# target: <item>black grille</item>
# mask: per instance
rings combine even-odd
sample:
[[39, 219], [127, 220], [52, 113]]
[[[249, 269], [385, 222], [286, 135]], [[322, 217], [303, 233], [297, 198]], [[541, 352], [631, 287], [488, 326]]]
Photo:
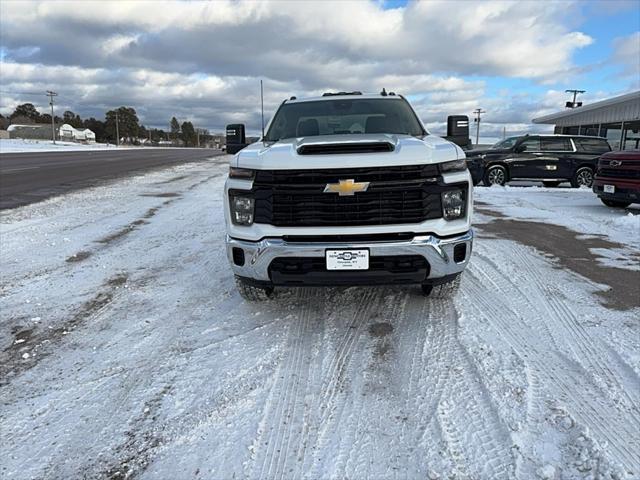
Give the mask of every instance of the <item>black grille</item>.
[[380, 152], [390, 152], [394, 150], [393, 144], [386, 142], [357, 142], [353, 143], [320, 144], [304, 145], [299, 147], [297, 151], [299, 155], [318, 155], [341, 154], [373, 153]]
[[609, 168], [608, 168], [602, 168], [598, 170], [597, 175], [602, 177], [619, 178], [627, 178], [636, 179], [640, 178], [640, 168], [636, 169]]
[[[453, 186], [439, 185], [437, 165], [408, 166], [347, 169], [258, 171], [254, 183], [254, 193], [256, 200], [255, 222], [283, 226], [342, 226], [420, 223], [426, 220], [441, 217], [441, 193], [453, 187], [466, 189], [466, 184]], [[336, 193], [323, 193], [327, 183], [336, 183], [341, 179], [353, 179], [357, 182], [370, 182], [367, 192], [359, 192], [351, 196], [341, 196]]]
[[369, 270], [346, 270], [330, 271], [326, 269], [326, 260], [322, 257], [280, 257], [273, 260], [269, 268], [270, 278], [274, 285], [292, 286], [297, 285], [362, 285], [419, 283], [425, 280], [429, 272], [429, 265], [424, 257], [417, 255], [401, 255], [399, 256], [373, 256], [369, 258]]

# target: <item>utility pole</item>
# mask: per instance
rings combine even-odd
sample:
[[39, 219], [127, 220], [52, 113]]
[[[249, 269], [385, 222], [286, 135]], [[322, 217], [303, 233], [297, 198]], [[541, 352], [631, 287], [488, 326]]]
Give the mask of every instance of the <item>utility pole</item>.
[[568, 108], [574, 108], [582, 106], [582, 102], [576, 102], [577, 95], [580, 94], [587, 92], [585, 90], [569, 89], [568, 89], [564, 91], [567, 93], [573, 93], [573, 101], [571, 102], [566, 102], [565, 107]]
[[115, 113], [116, 125], [116, 146], [119, 147], [119, 124], [118, 111], [117, 109]]
[[51, 91], [46, 91], [46, 95], [50, 97], [51, 114], [52, 130], [52, 138], [53, 144], [56, 144], [55, 126], [54, 111], [54, 97], [59, 95], [55, 92]]
[[476, 124], [476, 146], [478, 146], [479, 142], [479, 134], [481, 119], [481, 114], [485, 113], [487, 112], [481, 109], [482, 108], [478, 108], [473, 112], [476, 116], [477, 117], [473, 120]]

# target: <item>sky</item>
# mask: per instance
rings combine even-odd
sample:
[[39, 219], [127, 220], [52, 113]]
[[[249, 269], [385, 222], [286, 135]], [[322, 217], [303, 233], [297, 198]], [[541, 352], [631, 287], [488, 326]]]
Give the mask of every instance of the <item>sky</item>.
[[229, 123], [246, 123], [250, 133], [260, 131], [260, 79], [264, 82], [266, 119], [270, 118], [282, 101], [294, 95], [299, 98], [334, 91], [378, 92], [383, 88], [407, 96], [431, 132], [444, 134], [447, 114], [468, 114], [480, 106], [484, 111], [481, 135], [488, 136], [550, 130], [548, 126], [532, 125], [530, 119], [562, 109], [569, 96], [564, 89], [576, 88], [588, 91], [580, 97], [584, 104], [640, 89], [640, 0], [542, 1], [481, 2], [469, 0], [441, 1], [249, 1], [179, 2], [126, 1], [42, 2], [1, 0], [0, 5], [0, 114], [9, 115], [17, 104], [31, 102], [42, 111], [49, 109], [45, 90], [58, 91], [56, 115], [70, 109], [84, 117], [104, 118], [105, 111], [122, 105], [134, 107], [143, 125], [167, 129], [172, 116], [218, 133]]

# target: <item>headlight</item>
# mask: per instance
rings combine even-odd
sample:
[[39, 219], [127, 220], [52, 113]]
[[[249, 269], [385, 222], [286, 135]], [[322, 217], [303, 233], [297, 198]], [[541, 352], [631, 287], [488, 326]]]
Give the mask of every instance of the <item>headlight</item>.
[[230, 206], [232, 222], [237, 225], [252, 225], [254, 218], [254, 198], [244, 195], [231, 194], [230, 197]]
[[460, 159], [452, 161], [445, 162], [440, 164], [440, 170], [442, 173], [463, 171], [467, 169], [466, 159]]
[[451, 190], [442, 193], [442, 201], [443, 215], [446, 220], [454, 220], [463, 217], [465, 213], [465, 200], [463, 190]]
[[232, 178], [251, 180], [255, 177], [255, 170], [248, 169], [242, 168], [230, 167], [229, 172], [229, 177]]

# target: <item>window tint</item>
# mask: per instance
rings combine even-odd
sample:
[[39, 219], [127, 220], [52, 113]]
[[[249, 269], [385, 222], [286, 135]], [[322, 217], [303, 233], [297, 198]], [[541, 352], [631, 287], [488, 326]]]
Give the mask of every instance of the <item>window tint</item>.
[[508, 149], [514, 146], [515, 144], [521, 137], [510, 137], [498, 142], [491, 147], [491, 149]]
[[580, 127], [580, 131], [579, 134], [581, 135], [594, 136], [598, 136], [599, 134], [599, 130], [598, 125], [586, 125]]
[[622, 150], [635, 150], [640, 148], [640, 122], [626, 122], [624, 125], [624, 138], [622, 146]]
[[565, 137], [544, 137], [541, 139], [542, 149], [544, 151], [572, 151], [573, 148], [569, 139]]
[[573, 139], [576, 146], [578, 152], [593, 153], [599, 154], [600, 153], [604, 153], [612, 150], [606, 140], [602, 139], [592, 138], [581, 138], [577, 137]]
[[559, 132], [563, 134], [575, 135], [579, 134], [579, 127], [577, 126], [571, 126], [567, 127], [563, 127], [562, 132]]
[[616, 150], [620, 149], [621, 144], [622, 124], [618, 123], [619, 124], [603, 124], [600, 132], [600, 136], [605, 137], [613, 149]]
[[279, 108], [266, 135], [266, 141], [276, 141], [280, 139], [307, 136], [311, 136], [345, 134], [349, 135], [371, 133], [404, 134], [416, 136], [424, 135], [424, 131], [415, 115], [406, 101], [399, 99], [342, 99], [304, 102], [285, 104]]
[[537, 152], [541, 151], [540, 144], [540, 138], [538, 137], [533, 137], [525, 140], [520, 144], [520, 148], [525, 152]]

